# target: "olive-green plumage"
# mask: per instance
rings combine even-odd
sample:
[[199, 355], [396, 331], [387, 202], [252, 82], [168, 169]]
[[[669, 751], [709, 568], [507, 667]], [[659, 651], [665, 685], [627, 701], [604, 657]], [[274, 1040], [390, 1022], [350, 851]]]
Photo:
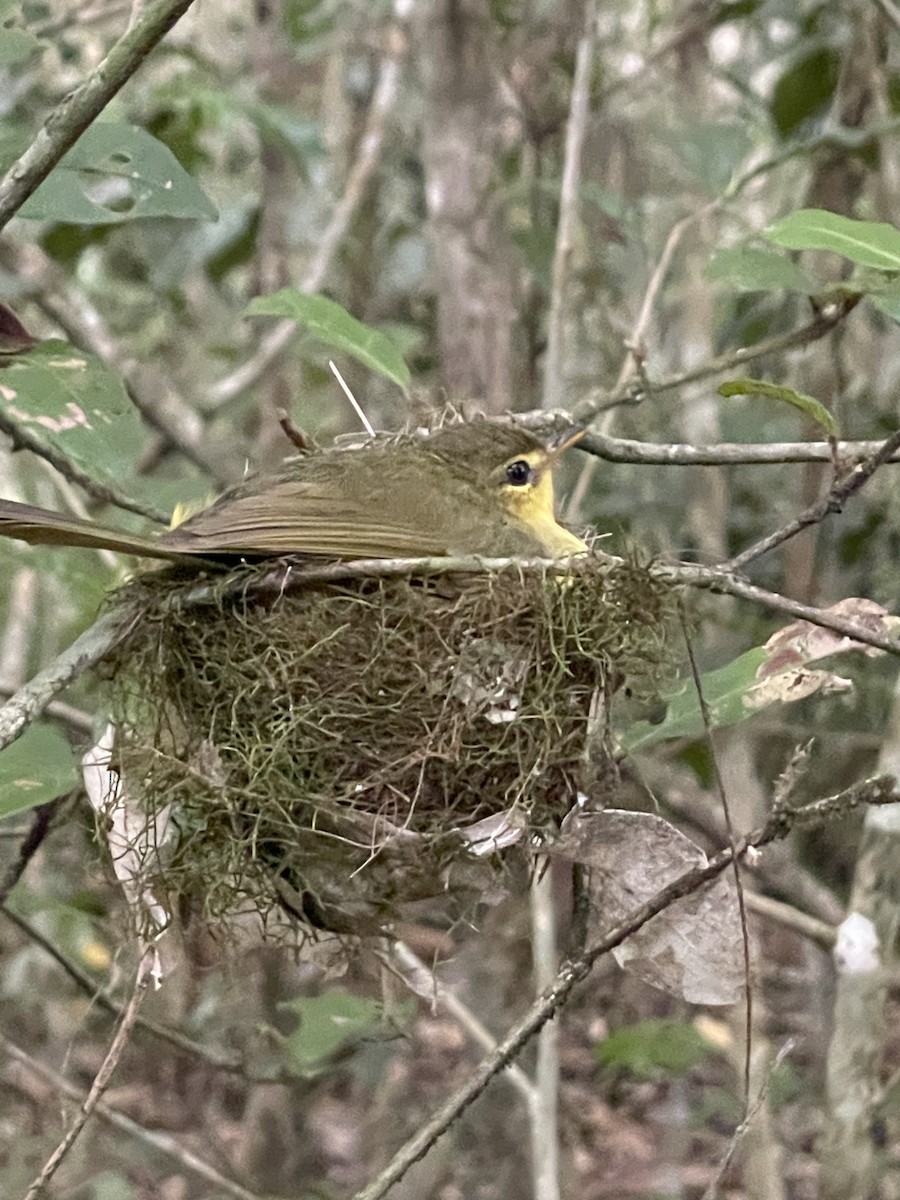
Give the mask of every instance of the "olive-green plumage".
[[134, 535], [35, 507], [0, 500], [0, 535], [37, 543], [101, 548], [169, 560], [263, 557], [298, 554], [342, 559], [458, 555], [561, 557], [585, 551], [584, 543], [555, 521], [551, 472], [558, 455], [581, 434], [575, 430], [547, 445], [526, 430], [505, 423], [482, 421], [472, 424], [447, 424], [424, 437], [414, 436], [374, 440], [360, 447], [319, 450], [290, 462], [274, 473], [253, 476], [227, 491], [210, 506], [157, 538]]

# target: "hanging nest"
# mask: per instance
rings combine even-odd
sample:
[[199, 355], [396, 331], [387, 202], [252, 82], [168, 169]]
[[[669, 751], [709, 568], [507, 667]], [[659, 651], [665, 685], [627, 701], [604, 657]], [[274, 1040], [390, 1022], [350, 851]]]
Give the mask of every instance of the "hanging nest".
[[250, 909], [265, 918], [277, 907], [310, 926], [355, 933], [377, 932], [438, 897], [448, 920], [488, 892], [517, 853], [495, 848], [553, 831], [581, 792], [611, 774], [603, 703], [617, 690], [653, 694], [670, 667], [667, 635], [675, 605], [673, 590], [641, 565], [592, 557], [564, 570], [522, 568], [421, 578], [354, 577], [305, 583], [285, 564], [241, 568], [200, 587], [173, 569], [145, 574], [124, 588], [116, 599], [140, 616], [107, 663], [118, 733], [116, 763], [130, 795], [154, 818], [168, 805], [179, 834], [174, 851], [154, 857], [149, 885], [172, 900], [186, 896], [216, 923]]

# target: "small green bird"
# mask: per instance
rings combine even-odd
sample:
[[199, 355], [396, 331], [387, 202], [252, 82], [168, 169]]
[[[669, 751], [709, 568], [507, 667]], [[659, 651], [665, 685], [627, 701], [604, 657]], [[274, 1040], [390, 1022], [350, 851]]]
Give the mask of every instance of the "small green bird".
[[586, 543], [556, 521], [552, 471], [563, 451], [583, 437], [583, 428], [571, 428], [546, 444], [527, 430], [505, 422], [486, 420], [443, 425], [425, 436], [409, 435], [374, 440], [356, 448], [332, 447], [296, 459], [275, 472], [248, 477], [209, 506], [158, 537], [137, 535], [42, 508], [0, 500], [0, 535], [32, 543], [109, 549], [139, 556], [180, 562], [303, 555], [343, 559], [460, 555], [562, 557], [586, 553]]

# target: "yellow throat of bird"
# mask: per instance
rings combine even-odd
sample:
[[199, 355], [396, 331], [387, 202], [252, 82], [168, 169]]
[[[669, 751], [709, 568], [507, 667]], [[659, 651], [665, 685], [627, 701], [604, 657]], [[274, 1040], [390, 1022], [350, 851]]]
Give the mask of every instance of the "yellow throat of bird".
[[555, 501], [552, 474], [552, 467], [560, 454], [577, 439], [573, 437], [551, 452], [533, 452], [522, 456], [533, 468], [533, 480], [523, 488], [507, 484], [502, 489], [503, 504], [514, 521], [522, 525], [545, 546], [550, 555], [561, 558], [587, 553], [589, 548], [582, 539], [558, 523], [555, 513]]

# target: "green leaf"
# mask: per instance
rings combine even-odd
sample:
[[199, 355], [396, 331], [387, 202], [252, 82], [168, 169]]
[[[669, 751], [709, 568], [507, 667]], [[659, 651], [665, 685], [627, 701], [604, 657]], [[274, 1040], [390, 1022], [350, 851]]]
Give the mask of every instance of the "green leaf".
[[719, 394], [726, 398], [734, 396], [763, 396], [787, 403], [803, 412], [822, 428], [830, 436], [837, 436], [838, 430], [837, 422], [833, 415], [822, 403], [812, 396], [798, 392], [791, 388], [774, 384], [767, 381], [751, 379], [740, 379], [722, 383], [717, 389]]
[[332, 989], [317, 997], [301, 997], [279, 1004], [279, 1008], [292, 1012], [299, 1018], [298, 1028], [285, 1039], [285, 1046], [294, 1067], [303, 1072], [308, 1071], [339, 1048], [343, 1043], [379, 1023], [382, 1011], [380, 1003], [353, 995], [341, 989]]
[[658, 1079], [662, 1076], [681, 1076], [708, 1057], [712, 1047], [692, 1025], [656, 1019], [642, 1022], [610, 1033], [597, 1046], [595, 1052], [598, 1061], [605, 1066], [623, 1069], [643, 1079]]
[[[111, 224], [149, 217], [216, 219], [216, 211], [199, 186], [183, 169], [168, 147], [141, 128], [118, 122], [95, 122], [82, 135], [47, 178], [16, 214], [21, 217], [85, 225]], [[9, 139], [4, 139], [4, 168], [11, 164]]]
[[321, 342], [349, 354], [364, 365], [389, 379], [405, 391], [410, 383], [410, 373], [401, 353], [392, 341], [381, 332], [361, 323], [339, 304], [322, 295], [308, 295], [294, 288], [285, 288], [275, 293], [255, 298], [247, 307], [246, 314], [285, 317], [296, 321], [307, 329]]
[[140, 420], [119, 377], [97, 359], [59, 340], [46, 340], [11, 361], [0, 370], [0, 410], [17, 424], [31, 428], [45, 441], [60, 448], [82, 468], [107, 483], [120, 484], [124, 466], [139, 454], [144, 441]]
[[783, 73], [774, 85], [770, 106], [770, 112], [781, 137], [786, 138], [805, 122], [823, 113], [829, 104], [837, 84], [840, 62], [839, 54], [831, 47], [818, 47], [793, 62]]
[[719, 250], [709, 263], [706, 273], [709, 279], [725, 281], [740, 291], [762, 291], [785, 290], [811, 295], [821, 290], [822, 285], [798, 265], [783, 255], [766, 250], [744, 246]]
[[[755, 647], [723, 667], [701, 675], [701, 682], [712, 726], [717, 727], [734, 724], [746, 719], [752, 713], [744, 700], [755, 683], [758, 670], [768, 657], [764, 647]], [[659, 742], [679, 738], [696, 738], [705, 731], [693, 679], [681, 680], [676, 692], [666, 697], [668, 701], [667, 713], [663, 721], [656, 723], [645, 721], [636, 722], [620, 736], [621, 748], [629, 753], [646, 749]]]
[[70, 791], [79, 781], [78, 769], [72, 752], [65, 738], [54, 727], [47, 725], [31, 726], [23, 736], [0, 752], [0, 818], [25, 811], [47, 802]]
[[889, 224], [856, 220], [824, 210], [806, 209], [789, 214], [764, 232], [767, 239], [777, 245], [794, 250], [814, 249], [834, 252], [860, 265], [887, 271], [900, 271], [900, 230]]

